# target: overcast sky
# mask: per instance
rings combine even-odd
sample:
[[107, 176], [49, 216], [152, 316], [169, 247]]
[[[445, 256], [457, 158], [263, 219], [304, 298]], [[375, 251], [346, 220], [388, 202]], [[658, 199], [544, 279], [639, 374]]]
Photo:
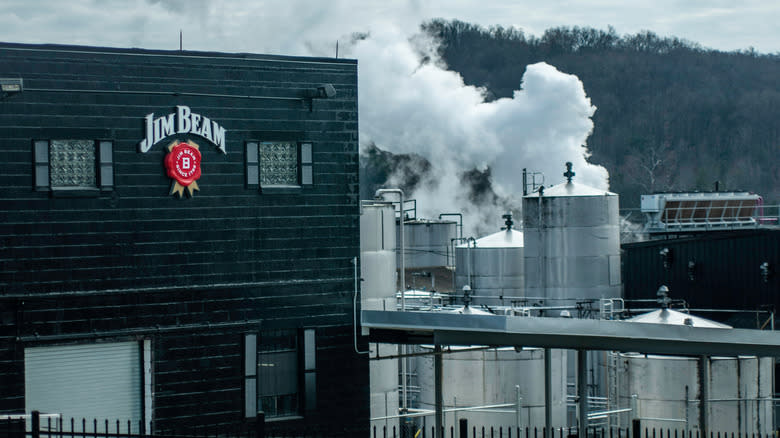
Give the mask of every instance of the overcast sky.
[[[682, 0], [591, 0], [580, 2], [557, 0], [530, 1], [508, 0], [221, 0], [0, 0], [0, 42], [49, 43], [178, 50], [180, 28], [183, 32], [184, 49], [292, 55], [334, 56], [338, 40], [340, 56], [358, 59], [360, 148], [376, 145], [385, 151], [421, 154], [433, 167], [416, 169], [421, 185], [409, 197], [417, 199], [420, 217], [434, 218], [439, 212], [462, 211], [465, 231], [477, 235], [496, 231], [503, 223], [501, 215], [519, 205], [522, 188], [518, 173], [522, 167], [544, 175], [545, 186], [561, 183], [565, 162], [573, 162], [578, 183], [605, 190], [610, 186], [607, 169], [589, 162], [588, 142], [596, 109], [588, 96], [588, 84], [546, 63], [530, 65], [518, 79], [513, 97], [486, 102], [484, 89], [466, 85], [458, 74], [447, 70], [437, 55], [436, 44], [418, 33], [420, 23], [433, 18], [457, 19], [486, 26], [514, 26], [529, 35], [541, 36], [546, 28], [561, 26], [586, 26], [605, 29], [611, 24], [621, 36], [649, 29], [661, 36], [677, 36], [722, 51], [752, 48], [762, 53], [780, 53], [780, 3], [776, 0]], [[489, 196], [471, 197], [464, 188], [462, 176], [474, 169], [491, 170], [492, 187], [499, 198]], [[396, 187], [405, 175], [394, 175], [388, 184]], [[387, 93], [387, 84], [395, 84], [393, 93]], [[351, 38], [357, 32], [367, 35], [361, 39]]]
[[374, 23], [390, 22], [407, 32], [414, 31], [421, 21], [437, 17], [460, 20], [483, 25], [513, 26], [538, 37], [548, 28], [558, 26], [587, 26], [604, 29], [611, 24], [620, 35], [648, 29], [662, 36], [676, 36], [697, 42], [705, 47], [723, 50], [754, 49], [763, 53], [780, 53], [780, 2], [773, 0], [589, 0], [585, 1], [547, 0], [409, 0], [405, 1], [371, 0], [237, 0], [233, 1], [183, 0], [2, 0], [0, 4], [0, 40], [10, 42], [77, 44], [164, 49], [178, 49], [178, 31], [183, 28], [185, 49], [198, 50], [241, 51], [304, 55], [314, 51], [335, 52], [335, 40], [343, 40], [354, 31], [369, 31]]

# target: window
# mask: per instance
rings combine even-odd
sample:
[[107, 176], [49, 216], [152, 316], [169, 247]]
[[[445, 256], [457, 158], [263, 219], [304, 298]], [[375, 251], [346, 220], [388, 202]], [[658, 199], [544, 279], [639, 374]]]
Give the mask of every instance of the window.
[[[263, 412], [266, 418], [279, 418], [300, 416], [305, 410], [310, 410], [316, 408], [316, 354], [315, 333], [313, 329], [304, 330], [302, 334], [296, 330], [285, 329], [263, 331], [259, 334], [245, 334], [245, 405], [247, 417], [253, 417], [259, 412]], [[303, 349], [298, 348], [302, 342]]]
[[257, 382], [258, 408], [269, 418], [295, 415], [299, 414], [298, 383], [298, 351], [297, 332], [289, 330], [265, 331], [257, 348]]
[[312, 143], [300, 143], [292, 141], [266, 141], [262, 142], [246, 142], [246, 182], [248, 187], [259, 186], [263, 189], [269, 189], [299, 188], [303, 186], [309, 186], [313, 184], [313, 175], [312, 166], [313, 162]]
[[113, 143], [109, 141], [79, 140], [70, 139], [60, 140], [34, 140], [34, 160], [35, 170], [34, 181], [35, 189], [41, 191], [52, 191], [85, 192], [103, 190], [111, 190], [113, 186]]

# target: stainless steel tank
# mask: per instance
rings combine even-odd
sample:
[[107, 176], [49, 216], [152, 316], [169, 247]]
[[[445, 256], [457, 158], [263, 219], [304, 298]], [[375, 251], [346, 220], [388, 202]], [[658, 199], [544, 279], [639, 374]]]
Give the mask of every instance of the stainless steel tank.
[[522, 232], [509, 228], [456, 247], [455, 251], [456, 269], [456, 291], [460, 291], [465, 284], [471, 287], [474, 304], [497, 305], [509, 305], [513, 297], [524, 297], [524, 237]]
[[[633, 419], [639, 419], [642, 428], [683, 429], [694, 433], [701, 432], [700, 417], [700, 400], [702, 385], [700, 358], [648, 355], [633, 353], [621, 353], [617, 355], [618, 408], [633, 408], [633, 412], [621, 414], [619, 426], [628, 427]], [[706, 402], [708, 406], [707, 419], [709, 430], [715, 434], [732, 433], [748, 436], [754, 434], [767, 434], [773, 431], [772, 399], [773, 381], [773, 359], [750, 356], [734, 357], [711, 357], [706, 362], [709, 372], [709, 379], [706, 383], [709, 396]], [[670, 309], [662, 309], [636, 317], [631, 321], [661, 324], [680, 324], [728, 330], [728, 326]]]
[[395, 212], [392, 203], [364, 201], [361, 207], [360, 226], [361, 266], [361, 304], [365, 310], [395, 310], [396, 282], [396, 227]]
[[547, 305], [571, 305], [577, 300], [621, 297], [620, 259], [619, 198], [615, 193], [596, 189], [570, 181], [523, 197], [525, 293], [527, 297], [544, 298]]
[[[364, 202], [361, 206], [360, 229], [361, 261], [360, 266], [361, 308], [368, 310], [396, 311], [396, 254], [395, 211], [392, 203], [378, 202]], [[398, 428], [398, 418], [385, 418], [397, 415], [399, 405], [398, 382], [398, 362], [391, 360], [370, 361], [369, 367], [370, 377], [370, 410], [371, 426], [380, 431], [386, 426], [389, 431], [394, 427]], [[398, 355], [397, 345], [381, 344], [370, 344], [371, 356], [379, 354], [383, 356]]]
[[457, 237], [456, 227], [458, 223], [454, 221], [419, 219], [404, 221], [405, 249], [406, 256], [405, 260], [406, 268], [415, 268], [439, 266], [447, 266], [452, 257], [451, 250], [451, 240]]
[[[445, 412], [444, 423], [447, 431], [453, 426], [457, 431], [459, 418], [467, 418], [470, 425], [499, 427], [536, 426], [545, 425], [544, 364], [544, 349], [524, 349], [518, 352], [513, 348], [498, 348], [471, 351], [466, 347], [452, 347], [452, 353], [443, 354], [443, 410], [460, 409], [455, 411]], [[564, 350], [552, 350], [552, 407], [554, 427], [566, 427], [566, 355]], [[416, 369], [420, 384], [419, 409], [435, 410], [435, 399], [433, 355], [427, 355], [417, 358]], [[483, 410], [464, 410], [481, 406], [494, 406]], [[433, 346], [421, 346], [422, 351], [432, 352]], [[518, 395], [520, 399], [519, 417], [517, 407]], [[433, 421], [432, 415], [428, 420]]]

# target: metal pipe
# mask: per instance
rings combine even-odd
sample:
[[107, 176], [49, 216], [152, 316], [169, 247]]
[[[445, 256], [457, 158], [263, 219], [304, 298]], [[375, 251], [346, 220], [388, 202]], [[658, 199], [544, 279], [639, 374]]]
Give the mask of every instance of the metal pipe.
[[354, 267], [354, 284], [353, 307], [353, 337], [354, 351], [358, 354], [368, 354], [370, 350], [362, 351], [358, 351], [357, 340], [357, 307], [358, 285], [358, 274], [357, 270], [358, 262], [357, 264], [358, 257], [353, 257], [351, 261]]
[[400, 205], [399, 229], [400, 237], [399, 235], [400, 249], [400, 269], [401, 295], [401, 310], [405, 312], [405, 297], [404, 292], [406, 287], [405, 282], [405, 246], [404, 223], [404, 192], [400, 189], [380, 189], [375, 192], [375, 197], [379, 198], [386, 193], [394, 193], [398, 194], [400, 199], [399, 203]]
[[667, 418], [647, 417], [640, 417], [639, 420], [643, 421], [647, 420], [648, 421], [657, 421], [676, 422], [684, 423], [688, 422], [684, 419]]
[[551, 353], [551, 348], [544, 348], [544, 380], [545, 402], [545, 428], [547, 434], [552, 430], [552, 381], [551, 383], [552, 376]]
[[[405, 246], [404, 223], [404, 192], [399, 188], [394, 189], [380, 189], [375, 192], [375, 197], [379, 198], [386, 193], [395, 193], [399, 195], [399, 209], [400, 257], [400, 270], [401, 292], [401, 310], [403, 313], [406, 309], [405, 302]], [[406, 358], [401, 358], [402, 392], [402, 409], [408, 409], [407, 370], [408, 366]], [[406, 353], [406, 346], [401, 344], [401, 351], [402, 355]]]
[[461, 213], [442, 213], [437, 217], [441, 220], [443, 217], [448, 216], [456, 216], [459, 218], [459, 222], [456, 226], [456, 230], [458, 230], [458, 238], [462, 239], [463, 229], [463, 217]]
[[467, 239], [467, 263], [468, 267], [467, 276], [467, 283], [470, 288], [473, 288], [471, 278], [473, 261], [471, 252], [472, 246], [476, 249], [476, 240], [473, 236], [468, 238]]
[[[443, 413], [451, 413], [469, 411], [484, 411], [496, 413], [509, 413], [514, 414], [517, 410], [497, 410], [498, 408], [509, 407], [513, 407], [515, 403], [508, 403], [504, 404], [486, 405], [478, 406], [447, 408], [442, 410]], [[368, 420], [375, 421], [407, 417], [424, 417], [434, 415], [435, 417], [435, 410], [425, 409], [409, 408], [405, 414], [392, 415], [377, 417], [373, 417]], [[541, 407], [539, 406], [529, 406], [532, 407]]]
[[528, 195], [527, 186], [527, 169], [523, 167], [522, 174], [522, 186], [523, 186], [522, 190], [523, 196], [527, 196]]
[[443, 435], [443, 358], [441, 352], [441, 344], [435, 344], [434, 369], [435, 391], [435, 438], [444, 438]]
[[516, 395], [516, 426], [519, 430], [521, 426], [522, 422], [521, 415], [521, 407], [522, 402], [521, 389], [519, 385], [515, 385]]
[[540, 186], [538, 200], [538, 221], [537, 226], [539, 230], [539, 246], [538, 264], [539, 270], [540, 288], [542, 295], [546, 298], [548, 294], [547, 290], [545, 254], [545, 248], [543, 218], [542, 210], [543, 204], [542, 195], [543, 197], [543, 187]]
[[630, 408], [623, 408], [621, 409], [617, 409], [605, 411], [592, 412], [587, 414], [588, 419], [604, 418], [608, 416], [608, 415], [627, 412], [631, 412], [633, 410]]
[[[417, 353], [410, 353], [402, 355], [379, 356], [371, 357], [370, 360], [379, 360], [396, 359], [406, 357], [412, 357], [429, 356], [437, 353], [434, 352], [419, 352]], [[483, 347], [465, 348], [452, 351], [449, 347], [445, 350], [443, 350], [441, 354], [458, 353], [474, 351], [480, 351], [492, 349], [497, 347], [487, 346]]]

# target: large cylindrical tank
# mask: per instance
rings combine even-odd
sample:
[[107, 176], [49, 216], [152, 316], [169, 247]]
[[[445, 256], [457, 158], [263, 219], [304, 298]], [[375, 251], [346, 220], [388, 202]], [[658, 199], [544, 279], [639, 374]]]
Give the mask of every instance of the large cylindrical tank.
[[[773, 379], [773, 359], [750, 356], [730, 357], [711, 357], [704, 362], [708, 368], [709, 380], [702, 383], [701, 359], [696, 357], [683, 357], [648, 355], [633, 353], [618, 353], [617, 357], [618, 377], [618, 408], [633, 408], [633, 412], [621, 414], [619, 427], [630, 427], [632, 420], [639, 419], [642, 429], [681, 429], [701, 434], [700, 415], [700, 401], [702, 384], [706, 385], [709, 396], [706, 402], [708, 406], [707, 419], [709, 430], [715, 434], [733, 433], [748, 436], [755, 434], [767, 434], [773, 431], [772, 401]], [[726, 326], [669, 309], [663, 309], [636, 317], [634, 322], [646, 322], [662, 324], [683, 324], [729, 330]]]
[[[406, 269], [450, 265], [453, 256], [451, 242], [457, 235], [456, 227], [458, 223], [454, 221], [419, 219], [404, 221], [405, 251], [405, 265]], [[396, 241], [399, 248], [401, 241]], [[400, 237], [400, 231], [396, 234]], [[397, 263], [400, 265], [400, 259]]]
[[559, 305], [574, 304], [576, 300], [620, 297], [621, 291], [620, 264], [619, 201], [617, 194], [571, 182], [566, 182], [523, 197], [525, 295], [529, 297], [546, 299], [546, 305]]
[[[360, 230], [361, 260], [360, 266], [361, 284], [361, 308], [368, 310], [379, 310], [396, 311], [396, 295], [395, 212], [392, 203], [376, 202], [368, 202], [361, 205]], [[383, 418], [397, 415], [399, 406], [398, 387], [398, 362], [391, 360], [370, 361], [369, 367], [370, 377], [370, 418], [375, 419], [371, 421], [371, 428], [375, 427], [380, 431], [384, 428], [391, 430], [399, 424], [397, 418]], [[370, 344], [371, 355], [391, 356], [399, 354], [397, 345], [381, 344]]]
[[[468, 351], [467, 347], [460, 348], [452, 347], [453, 352], [443, 354], [443, 403], [445, 411], [449, 409], [509, 404], [509, 406], [480, 410], [462, 410], [455, 412], [445, 412], [444, 423], [447, 431], [453, 426], [457, 431], [459, 419], [466, 418], [473, 426], [514, 427], [519, 423], [521, 427], [545, 425], [544, 364], [544, 349], [524, 349], [518, 352], [513, 348], [498, 348]], [[555, 350], [551, 351], [552, 377], [552, 423], [554, 427], [566, 427], [566, 357], [565, 350]], [[435, 410], [434, 359], [432, 354], [419, 357], [415, 366], [420, 384], [419, 408]], [[421, 346], [422, 351], [433, 351], [433, 346]], [[516, 406], [520, 396], [520, 414], [518, 419]]]
[[456, 271], [456, 291], [461, 291], [464, 285], [470, 285], [472, 292], [474, 304], [497, 305], [510, 305], [513, 297], [524, 297], [524, 237], [522, 232], [510, 228], [455, 247]]
[[361, 305], [364, 310], [396, 310], [395, 298], [396, 294], [396, 227], [395, 212], [392, 203], [380, 202], [366, 202], [361, 206], [360, 229], [361, 261]]

